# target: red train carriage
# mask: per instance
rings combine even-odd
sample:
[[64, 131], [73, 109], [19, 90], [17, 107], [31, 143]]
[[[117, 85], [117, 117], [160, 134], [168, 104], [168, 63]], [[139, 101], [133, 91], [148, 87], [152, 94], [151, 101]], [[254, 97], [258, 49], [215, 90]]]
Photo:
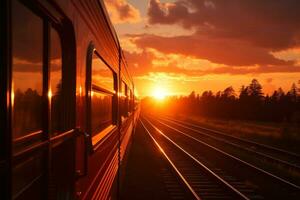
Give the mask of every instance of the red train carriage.
[[3, 0], [0, 7], [1, 23], [1, 61], [0, 93], [1, 97], [0, 108], [1, 112], [0, 131], [0, 166], [1, 184], [0, 191], [1, 199], [45, 199], [106, 199], [111, 196], [111, 188], [117, 181], [118, 170], [122, 160], [139, 114], [139, 110], [135, 103], [134, 90], [134, 84], [130, 75], [117, 37], [108, 17], [103, 2], [99, 0]]

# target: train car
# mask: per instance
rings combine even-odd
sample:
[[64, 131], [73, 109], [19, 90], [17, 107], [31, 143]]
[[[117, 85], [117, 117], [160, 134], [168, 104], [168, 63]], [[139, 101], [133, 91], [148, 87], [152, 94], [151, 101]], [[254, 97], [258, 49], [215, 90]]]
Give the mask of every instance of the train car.
[[1, 97], [0, 108], [0, 174], [1, 184], [0, 191], [1, 199], [107, 199], [112, 197], [112, 188], [118, 188], [118, 173], [139, 114], [139, 108], [135, 100], [134, 84], [117, 36], [111, 23], [102, 0], [3, 0], [0, 4], [1, 25], [0, 92]]

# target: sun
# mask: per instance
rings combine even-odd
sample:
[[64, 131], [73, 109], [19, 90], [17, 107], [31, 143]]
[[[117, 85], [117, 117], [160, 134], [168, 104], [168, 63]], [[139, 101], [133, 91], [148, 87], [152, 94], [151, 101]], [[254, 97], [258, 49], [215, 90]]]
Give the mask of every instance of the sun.
[[162, 88], [155, 88], [153, 91], [153, 92], [152, 96], [156, 99], [158, 100], [162, 100], [165, 99], [166, 95], [167, 95], [165, 90]]

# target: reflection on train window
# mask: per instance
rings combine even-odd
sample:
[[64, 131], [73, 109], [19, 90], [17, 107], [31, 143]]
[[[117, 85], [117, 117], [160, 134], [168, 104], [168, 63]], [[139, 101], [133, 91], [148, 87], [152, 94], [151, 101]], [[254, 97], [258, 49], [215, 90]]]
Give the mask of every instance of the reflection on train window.
[[99, 92], [95, 92], [93, 91], [91, 104], [91, 108], [92, 122], [91, 120], [92, 135], [96, 135], [97, 134], [107, 127], [113, 123], [112, 118], [112, 104], [113, 106], [112, 99], [113, 95]]
[[50, 35], [50, 70], [49, 68], [50, 74], [50, 86], [51, 108], [51, 133], [54, 135], [60, 132], [64, 131], [63, 127], [62, 106], [63, 101], [62, 96], [62, 59], [61, 42], [60, 37], [57, 31], [53, 28], [51, 28]]
[[113, 73], [111, 69], [99, 58], [96, 52], [93, 54], [92, 65], [92, 84], [111, 91], [114, 91], [114, 84]]
[[114, 97], [116, 94], [114, 87], [114, 76], [113, 72], [102, 60], [98, 55], [97, 52], [94, 52], [92, 63], [92, 80], [91, 103], [91, 133], [93, 137], [93, 144], [98, 142], [105, 134], [98, 134], [106, 129], [113, 127], [114, 122], [113, 117]]
[[42, 129], [42, 85], [43, 78], [42, 74], [43, 52], [43, 20], [33, 13], [28, 9], [16, 1], [12, 1], [12, 58], [12, 91], [13, 109], [12, 130], [14, 139], [19, 138], [28, 134]]

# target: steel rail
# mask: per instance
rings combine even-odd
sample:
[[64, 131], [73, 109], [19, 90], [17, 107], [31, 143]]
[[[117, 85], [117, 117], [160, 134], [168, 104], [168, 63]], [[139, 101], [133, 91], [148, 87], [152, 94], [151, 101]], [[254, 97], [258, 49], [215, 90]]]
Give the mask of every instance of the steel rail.
[[144, 118], [149, 124], [165, 138], [180, 150], [190, 158], [194, 161], [203, 169], [216, 179], [224, 186], [228, 189], [233, 193], [242, 199], [249, 200], [249, 198], [243, 194], [234, 187], [229, 183], [214, 172], [211, 170], [205, 165], [193, 156], [179, 145], [171, 139], [160, 130], [148, 120], [145, 118]]
[[[265, 158], [279, 163], [288, 167], [293, 168], [296, 170], [300, 171], [300, 166], [289, 162], [264, 153], [262, 152], [255, 151], [251, 149], [248, 147], [242, 146], [242, 144], [237, 144], [230, 141], [229, 141], [231, 136], [228, 136], [229, 138], [224, 139], [217, 137], [196, 129], [183, 125], [183, 123], [178, 122], [174, 120], [165, 119], [161, 118], [161, 120], [167, 121], [171, 123], [173, 123], [186, 129], [188, 129], [211, 138], [225, 143], [235, 147], [249, 152], [260, 156]], [[234, 139], [236, 139], [235, 137]], [[236, 142], [238, 142], [237, 140]]]
[[278, 148], [268, 145], [241, 138], [235, 136], [229, 135], [224, 132], [223, 132], [216, 130], [212, 129], [197, 125], [187, 122], [186, 122], [179, 120], [174, 119], [169, 117], [163, 117], [180, 123], [191, 126], [205, 130], [216, 133], [222, 135], [226, 137], [230, 137], [237, 140], [253, 145], [259, 146], [259, 147], [275, 151], [292, 156], [300, 160], [300, 155], [296, 153], [286, 150]]
[[172, 161], [168, 156], [163, 149], [155, 139], [150, 132], [146, 127], [140, 118], [139, 120], [146, 131], [157, 147], [162, 153], [172, 167], [178, 175], [182, 181], [192, 194], [197, 200], [201, 200], [201, 199], [193, 189], [184, 177], [180, 172]]
[[236, 157], [215, 147], [192, 136], [179, 130], [164, 123], [159, 121], [159, 123], [160, 123], [179, 133], [180, 133], [193, 140], [202, 144], [207, 147], [216, 151], [227, 157], [228, 157], [245, 165], [262, 173], [276, 180], [293, 188], [294, 189], [300, 190], [300, 186], [297, 185], [288, 181], [273, 174], [262, 169], [251, 164]]

